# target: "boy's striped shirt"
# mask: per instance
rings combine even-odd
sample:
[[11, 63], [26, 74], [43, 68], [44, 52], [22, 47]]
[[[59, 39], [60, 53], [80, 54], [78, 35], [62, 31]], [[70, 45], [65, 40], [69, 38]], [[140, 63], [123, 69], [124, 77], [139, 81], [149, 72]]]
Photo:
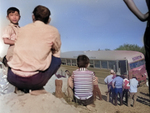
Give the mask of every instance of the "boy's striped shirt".
[[93, 72], [88, 70], [85, 68], [81, 68], [79, 69], [75, 70], [77, 71], [73, 71], [74, 85], [75, 97], [79, 99], [84, 100], [90, 98], [93, 94], [93, 80], [95, 80], [95, 76]]

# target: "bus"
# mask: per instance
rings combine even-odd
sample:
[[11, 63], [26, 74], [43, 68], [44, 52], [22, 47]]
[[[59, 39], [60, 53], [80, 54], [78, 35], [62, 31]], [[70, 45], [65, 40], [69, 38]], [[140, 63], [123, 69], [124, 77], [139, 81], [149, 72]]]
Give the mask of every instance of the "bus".
[[136, 75], [137, 80], [140, 82], [146, 82], [147, 76], [148, 78], [146, 70], [145, 65], [144, 55], [140, 52], [135, 51], [117, 50], [110, 51], [112, 50], [104, 51], [99, 50], [101, 51], [99, 51], [76, 51], [62, 52], [60, 56], [61, 56], [61, 59], [62, 65], [75, 66], [77, 66], [77, 60], [78, 55], [86, 55], [89, 57], [90, 61], [90, 66], [91, 68], [104, 69], [112, 69], [116, 72], [120, 72], [121, 75], [128, 75], [128, 79], [131, 79], [133, 74]]

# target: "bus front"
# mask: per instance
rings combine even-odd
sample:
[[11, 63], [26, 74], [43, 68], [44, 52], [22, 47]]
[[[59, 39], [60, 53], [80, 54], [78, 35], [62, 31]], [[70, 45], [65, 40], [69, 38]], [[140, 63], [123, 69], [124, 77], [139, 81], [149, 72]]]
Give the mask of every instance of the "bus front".
[[144, 55], [138, 55], [140, 56], [133, 57], [130, 63], [129, 64], [129, 79], [133, 78], [132, 77], [132, 75], [135, 75], [140, 84], [142, 83], [146, 83], [147, 75], [145, 64], [145, 62]]

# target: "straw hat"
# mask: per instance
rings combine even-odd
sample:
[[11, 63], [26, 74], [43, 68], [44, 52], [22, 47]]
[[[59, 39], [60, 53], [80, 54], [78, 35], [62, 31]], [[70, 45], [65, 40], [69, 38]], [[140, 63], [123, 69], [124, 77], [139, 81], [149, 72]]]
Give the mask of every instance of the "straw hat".
[[113, 73], [111, 74], [115, 73], [114, 70], [110, 70], [110, 73]]
[[115, 74], [120, 76], [121, 75], [120, 72], [118, 72]]

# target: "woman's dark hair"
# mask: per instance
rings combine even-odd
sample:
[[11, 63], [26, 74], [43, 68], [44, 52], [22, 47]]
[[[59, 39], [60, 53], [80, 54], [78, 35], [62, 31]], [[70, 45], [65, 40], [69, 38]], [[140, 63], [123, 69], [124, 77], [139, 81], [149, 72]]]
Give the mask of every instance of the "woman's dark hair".
[[51, 14], [50, 10], [46, 7], [44, 6], [39, 5], [36, 7], [35, 8], [33, 11], [34, 17], [35, 15], [35, 20], [39, 20], [45, 23], [46, 25], [48, 23], [49, 19], [49, 17]]
[[77, 59], [77, 64], [79, 68], [86, 68], [88, 66], [89, 62], [89, 58], [85, 55], [79, 55]]

